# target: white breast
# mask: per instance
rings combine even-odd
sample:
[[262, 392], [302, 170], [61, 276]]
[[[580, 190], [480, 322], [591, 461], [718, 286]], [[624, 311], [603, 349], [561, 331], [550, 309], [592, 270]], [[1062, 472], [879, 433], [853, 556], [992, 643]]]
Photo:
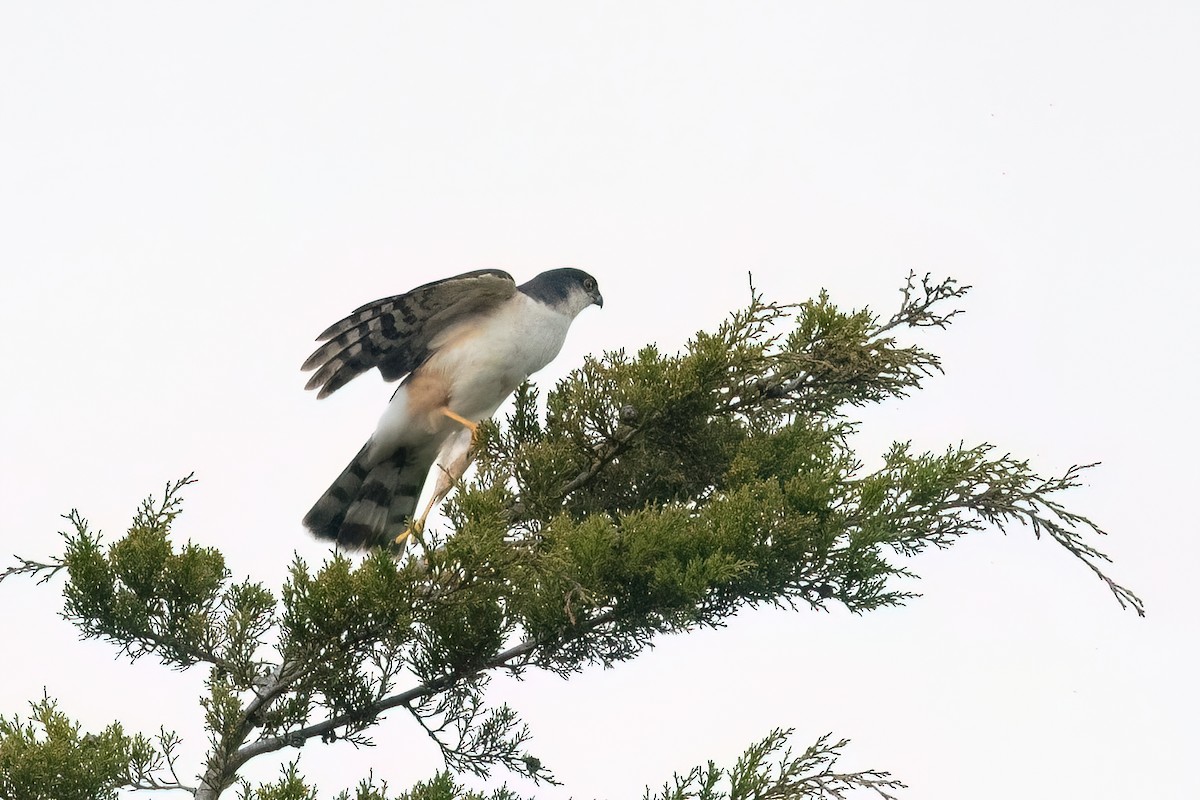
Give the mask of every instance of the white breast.
[[423, 367], [446, 375], [450, 391], [450, 408], [468, 419], [478, 420], [488, 418], [525, 379], [545, 366], [559, 353], [573, 318], [519, 293], [495, 313], [476, 324], [448, 333], [444, 340], [431, 343], [441, 350]]

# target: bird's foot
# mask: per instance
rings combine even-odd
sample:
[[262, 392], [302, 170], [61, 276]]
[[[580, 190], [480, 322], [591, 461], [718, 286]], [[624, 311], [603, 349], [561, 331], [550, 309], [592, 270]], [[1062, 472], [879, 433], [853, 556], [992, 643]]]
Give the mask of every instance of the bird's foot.
[[402, 553], [406, 550], [409, 540], [415, 540], [423, 549], [424, 543], [422, 536], [424, 524], [424, 515], [418, 520], [412, 520], [402, 533], [395, 538], [394, 542], [394, 546]]

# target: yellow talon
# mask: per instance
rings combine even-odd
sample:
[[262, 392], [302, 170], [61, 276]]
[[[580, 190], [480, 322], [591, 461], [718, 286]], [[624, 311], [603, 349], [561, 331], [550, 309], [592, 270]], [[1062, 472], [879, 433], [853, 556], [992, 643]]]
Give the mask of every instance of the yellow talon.
[[421, 519], [411, 521], [402, 533], [395, 538], [394, 543], [401, 550], [406, 549], [407, 543], [410, 537], [416, 540], [419, 545], [424, 545], [421, 535], [423, 529], [424, 519], [424, 514]]

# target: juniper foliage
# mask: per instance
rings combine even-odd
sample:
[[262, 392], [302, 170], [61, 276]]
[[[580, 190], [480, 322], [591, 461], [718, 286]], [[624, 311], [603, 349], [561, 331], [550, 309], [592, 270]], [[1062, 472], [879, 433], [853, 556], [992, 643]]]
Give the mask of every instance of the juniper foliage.
[[[65, 569], [64, 616], [87, 638], [107, 640], [131, 660], [150, 655], [176, 670], [206, 664], [207, 759], [180, 774], [175, 733], [129, 737], [118, 724], [86, 737], [46, 699], [29, 717], [0, 720], [0, 797], [113, 797], [117, 788], [180, 789], [210, 800], [235, 787], [243, 800], [308, 800], [317, 794], [291, 762], [277, 781], [253, 787], [238, 780], [245, 763], [316, 740], [365, 745], [387, 711], [403, 711], [439, 745], [446, 770], [395, 798], [484, 798], [459, 786], [456, 774], [487, 776], [496, 768], [553, 784], [554, 774], [528, 750], [531, 735], [513, 708], [488, 702], [489, 676], [538, 669], [564, 675], [633, 658], [661, 634], [719, 625], [737, 610], [764, 604], [821, 610], [837, 603], [858, 614], [902, 603], [910, 596], [896, 580], [911, 575], [908, 559], [929, 547], [947, 547], [969, 532], [1021, 523], [1059, 543], [1102, 579], [1120, 605], [1144, 613], [1140, 599], [1104, 573], [1105, 555], [1092, 543], [1103, 530], [1059, 501], [1088, 466], [1043, 479], [1026, 462], [984, 443], [919, 454], [905, 441], [892, 446], [879, 469], [867, 472], [850, 445], [854, 408], [905, 396], [942, 367], [935, 353], [896, 341], [898, 330], [949, 326], [968, 287], [909, 276], [899, 311], [885, 319], [865, 310], [842, 311], [824, 294], [793, 307], [768, 302], [752, 288], [750, 304], [712, 332], [698, 332], [679, 354], [663, 354], [652, 346], [590, 358], [545, 397], [544, 415], [534, 386], [523, 386], [505, 423], [484, 425], [475, 474], [447, 503], [448, 530], [427, 530], [416, 554], [400, 561], [382, 550], [356, 560], [337, 554], [315, 568], [296, 558], [280, 591], [233, 577], [216, 549], [172, 542], [169, 533], [190, 475], [141, 506], [126, 534], [108, 545], [72, 510], [63, 555], [45, 562], [20, 559], [0, 576], [24, 574], [46, 581]], [[845, 742], [823, 737], [796, 756], [786, 748], [787, 732], [774, 731], [725, 771], [711, 764], [677, 776], [652, 798], [842, 797], [856, 787], [889, 799], [902, 784], [879, 771], [841, 772], [835, 768]], [[368, 778], [338, 800], [388, 800], [387, 787]], [[37, 771], [49, 753], [66, 767], [57, 778]], [[492, 800], [517, 797], [502, 787]]]

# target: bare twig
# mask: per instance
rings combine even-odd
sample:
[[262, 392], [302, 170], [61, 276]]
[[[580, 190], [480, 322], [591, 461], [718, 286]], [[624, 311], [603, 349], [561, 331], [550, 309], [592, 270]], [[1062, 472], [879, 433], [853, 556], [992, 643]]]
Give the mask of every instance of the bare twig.
[[17, 564], [0, 572], [0, 582], [11, 575], [36, 575], [40, 572], [46, 572], [36, 581], [39, 585], [45, 583], [67, 565], [59, 558], [50, 563], [38, 562], [18, 556], [14, 554]]
[[[938, 302], [951, 298], [960, 299], [973, 287], [969, 285], [960, 286], [953, 278], [948, 278], [936, 285], [932, 283], [930, 273], [926, 273], [921, 279], [919, 289], [916, 285], [916, 271], [910, 271], [905, 284], [901, 289], [902, 297], [901, 307], [889, 320], [872, 331], [872, 336], [876, 337], [898, 326], [946, 328], [955, 316], [963, 313], [961, 309], [956, 309], [944, 314], [935, 314], [930, 309]], [[920, 298], [915, 296], [920, 291]]]

